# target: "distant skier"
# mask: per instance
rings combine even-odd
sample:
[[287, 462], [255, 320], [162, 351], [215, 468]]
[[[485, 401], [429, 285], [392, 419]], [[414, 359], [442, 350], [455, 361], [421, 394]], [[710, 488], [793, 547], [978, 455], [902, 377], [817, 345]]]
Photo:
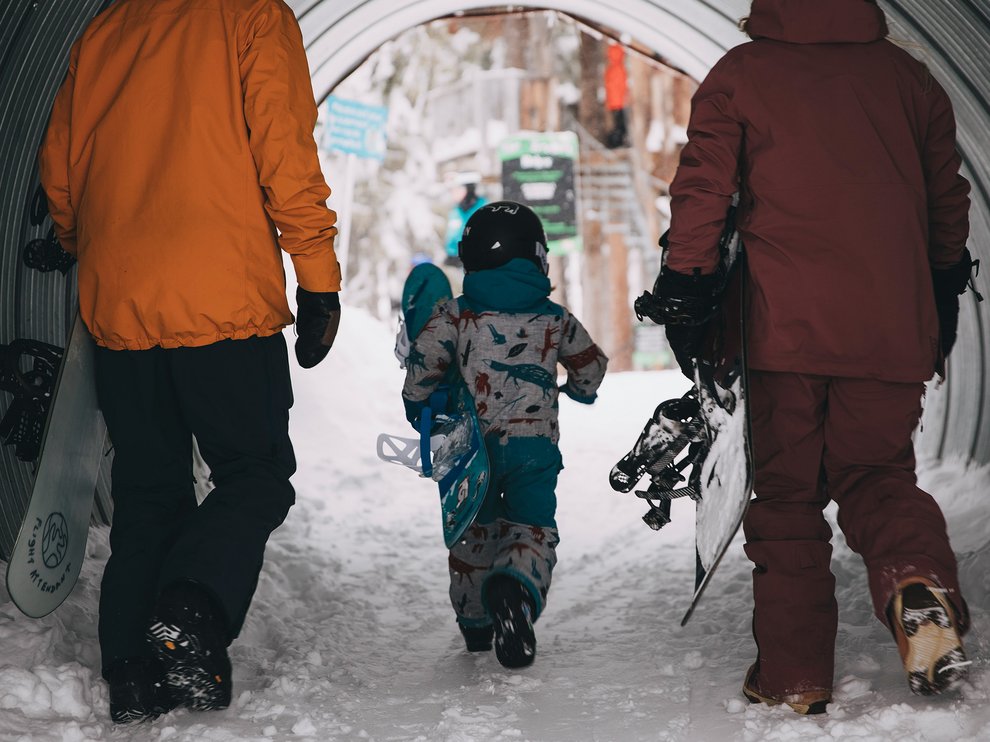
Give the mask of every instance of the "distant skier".
[[464, 228], [468, 220], [474, 213], [488, 202], [477, 190], [480, 175], [476, 173], [464, 173], [458, 177], [459, 185], [464, 189], [457, 203], [452, 207], [448, 215], [445, 237], [446, 265], [455, 266], [460, 266], [458, 247]]
[[[967, 248], [969, 185], [960, 175], [953, 112], [947, 95], [925, 67], [886, 39], [885, 15], [873, 0], [755, 0], [742, 27], [753, 41], [733, 48], [715, 65], [694, 96], [688, 139], [673, 184], [668, 264], [660, 291], [703, 313], [712, 298], [718, 240], [733, 193], [740, 192], [738, 227], [748, 258], [748, 346], [756, 496], [745, 519], [746, 553], [753, 563], [755, 662], [746, 675], [743, 692], [751, 702], [785, 703], [800, 713], [823, 713], [832, 693], [837, 609], [830, 566], [832, 532], [822, 513], [831, 498], [839, 504], [838, 521], [848, 545], [865, 559], [875, 614], [893, 632], [914, 693], [939, 693], [958, 684], [967, 666], [960, 637], [970, 623], [942, 513], [931, 496], [917, 487], [911, 435], [919, 422], [925, 381], [940, 372], [955, 340], [959, 301], [972, 272]], [[698, 348], [700, 329], [689, 324], [667, 328], [682, 368]]]
[[[335, 215], [325, 204], [328, 194], [312, 134], [317, 115], [302, 38], [292, 11], [280, 0], [120, 0], [94, 18], [71, 50], [67, 76], [57, 96], [40, 156], [41, 176], [61, 244], [78, 258], [80, 314], [97, 343], [97, 396], [113, 443], [111, 552], [102, 581], [99, 624], [103, 676], [108, 680], [110, 713], [114, 722], [141, 721], [183, 704], [199, 710], [225, 708], [231, 701], [231, 668], [226, 646], [238, 635], [254, 593], [268, 536], [282, 523], [295, 498], [289, 479], [296, 466], [287, 426], [292, 397], [286, 343], [280, 330], [291, 322], [280, 248], [290, 254], [299, 284], [296, 357], [307, 369], [323, 360], [332, 345], [339, 320], [340, 273], [334, 253]], [[193, 434], [211, 471], [215, 488], [198, 508], [193, 485]]]
[[[594, 403], [608, 360], [571, 312], [550, 300], [545, 233], [537, 214], [521, 204], [504, 201], [485, 205], [469, 219], [458, 249], [466, 271], [463, 296], [440, 305], [413, 343], [419, 364], [408, 364], [403, 394], [408, 419], [415, 425], [427, 399], [453, 363], [472, 394], [490, 458], [491, 476], [487, 497], [474, 523], [449, 554], [450, 596], [468, 651], [490, 651], [494, 635], [496, 657], [505, 667], [524, 667], [534, 662], [536, 641], [533, 624], [544, 609], [559, 541], [555, 518], [557, 475], [562, 466], [558, 445], [558, 392], [584, 404]], [[557, 363], [568, 371], [567, 383], [557, 389]]]

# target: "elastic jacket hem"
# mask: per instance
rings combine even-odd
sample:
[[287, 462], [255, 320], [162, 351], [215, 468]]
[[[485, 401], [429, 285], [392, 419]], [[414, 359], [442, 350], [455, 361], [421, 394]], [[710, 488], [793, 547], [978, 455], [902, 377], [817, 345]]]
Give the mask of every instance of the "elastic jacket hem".
[[158, 347], [167, 349], [183, 347], [200, 347], [210, 345], [225, 340], [242, 340], [251, 337], [268, 337], [280, 332], [287, 325], [281, 325], [274, 328], [250, 327], [241, 328], [227, 332], [219, 332], [212, 334], [189, 334], [178, 337], [172, 336], [161, 338], [143, 338], [132, 340], [106, 339], [93, 335], [95, 343], [110, 350], [147, 350]]

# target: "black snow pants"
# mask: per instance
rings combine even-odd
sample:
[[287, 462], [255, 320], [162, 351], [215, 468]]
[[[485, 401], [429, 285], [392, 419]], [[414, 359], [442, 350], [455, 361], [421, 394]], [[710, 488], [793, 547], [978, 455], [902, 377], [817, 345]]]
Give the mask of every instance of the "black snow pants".
[[[232, 640], [239, 632], [255, 590], [268, 537], [282, 523], [295, 499], [289, 479], [295, 470], [295, 460], [288, 434], [288, 413], [292, 400], [286, 344], [281, 332], [273, 336], [221, 341], [204, 347], [115, 351], [99, 347], [96, 358], [97, 394], [115, 452], [112, 470], [113, 523], [110, 534], [111, 551], [101, 586], [99, 632], [104, 674], [115, 659], [148, 657], [144, 634], [161, 589], [176, 580], [193, 579], [212, 592], [225, 616], [229, 636]], [[192, 446], [194, 434], [215, 487], [198, 507], [193, 483]]]

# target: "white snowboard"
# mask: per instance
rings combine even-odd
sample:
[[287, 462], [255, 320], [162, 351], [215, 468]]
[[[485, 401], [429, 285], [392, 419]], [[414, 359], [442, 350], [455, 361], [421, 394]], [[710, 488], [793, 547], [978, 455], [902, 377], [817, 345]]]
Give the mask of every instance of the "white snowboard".
[[43, 437], [31, 499], [8, 565], [6, 580], [7, 589], [15, 605], [28, 616], [37, 618], [47, 615], [60, 605], [73, 589], [83, 562], [94, 495], [102, 457], [106, 447], [106, 430], [96, 397], [93, 341], [81, 319], [77, 315], [61, 365]]

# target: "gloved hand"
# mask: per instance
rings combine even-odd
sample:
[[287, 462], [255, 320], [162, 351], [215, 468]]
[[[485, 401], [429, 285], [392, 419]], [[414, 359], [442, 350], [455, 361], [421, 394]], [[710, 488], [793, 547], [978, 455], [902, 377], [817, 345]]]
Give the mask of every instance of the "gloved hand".
[[691, 359], [697, 359], [701, 354], [707, 330], [707, 325], [675, 325], [667, 324], [665, 328], [666, 337], [677, 362], [682, 372], [690, 381], [694, 382], [694, 368]]
[[295, 354], [299, 363], [303, 368], [312, 368], [324, 359], [332, 346], [338, 330], [341, 313], [338, 292], [310, 292], [299, 286], [296, 293], [297, 305]]
[[943, 358], [947, 358], [954, 346], [957, 336], [959, 309], [959, 297], [955, 294], [947, 294], [935, 300], [938, 318], [940, 344]]
[[664, 267], [656, 281], [655, 292], [659, 297], [666, 320], [665, 329], [667, 340], [684, 375], [693, 382], [694, 376], [691, 360], [701, 354], [710, 318], [718, 308], [719, 298], [717, 294], [719, 278], [716, 274], [703, 275], [696, 273], [690, 275], [677, 272]]
[[[931, 270], [935, 301], [939, 324], [941, 349], [944, 358], [948, 357], [956, 341], [959, 315], [959, 295], [965, 292], [973, 274], [978, 273], [979, 261], [973, 261], [967, 248], [960, 262], [951, 268]], [[972, 289], [979, 302], [983, 298], [973, 285]]]
[[429, 398], [417, 401], [409, 400], [403, 397], [403, 401], [406, 417], [408, 421], [417, 432], [419, 431], [420, 421], [423, 412], [427, 406]]
[[597, 392], [591, 395], [592, 396], [583, 395], [568, 382], [558, 387], [559, 392], [565, 395], [576, 402], [588, 405], [593, 404], [597, 398]]

